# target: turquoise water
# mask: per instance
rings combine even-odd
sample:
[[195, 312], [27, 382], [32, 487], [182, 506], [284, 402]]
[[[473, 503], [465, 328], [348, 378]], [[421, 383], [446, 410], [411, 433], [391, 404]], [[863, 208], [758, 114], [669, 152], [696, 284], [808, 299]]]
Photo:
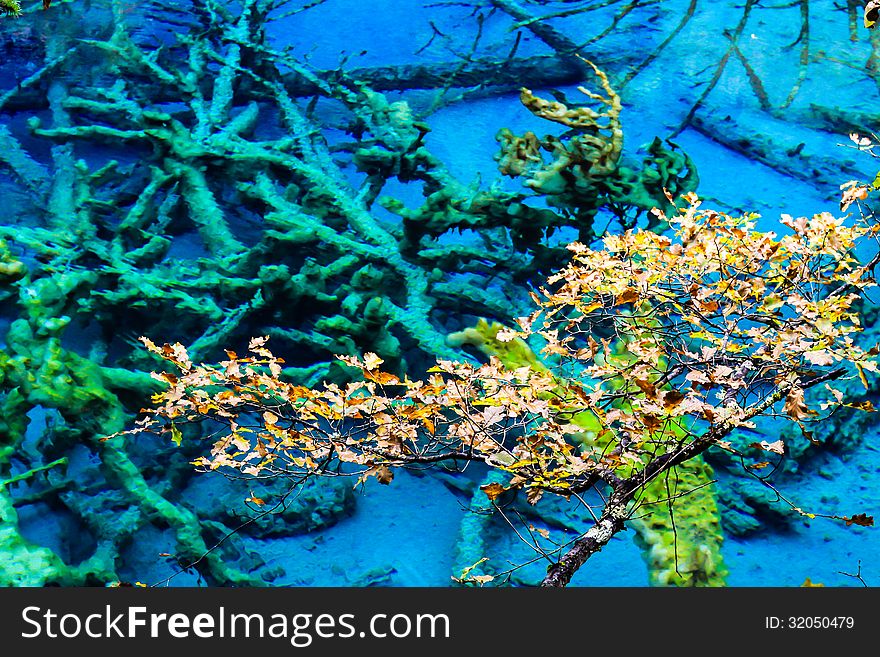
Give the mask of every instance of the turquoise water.
[[[138, 335], [195, 345], [200, 359], [220, 359], [223, 347], [242, 349], [251, 335], [271, 334], [274, 347], [306, 382], [333, 373], [321, 365], [349, 348], [395, 351], [397, 364], [418, 370], [453, 332], [484, 314], [500, 320], [527, 308], [526, 289], [541, 278], [527, 254], [512, 251], [503, 230], [441, 230], [440, 245], [485, 250], [481, 257], [446, 263], [411, 258], [404, 267], [441, 270], [428, 315], [408, 302], [388, 249], [400, 232], [401, 219], [368, 197], [368, 186], [352, 160], [353, 141], [376, 137], [338, 97], [297, 91], [296, 72], [336, 84], [338, 69], [385, 91], [388, 102], [406, 101], [417, 119], [430, 126], [423, 143], [445, 170], [437, 177], [463, 197], [480, 189], [522, 190], [521, 181], [500, 177], [494, 159], [498, 129], [545, 134], [556, 127], [531, 115], [518, 101], [518, 82], [494, 83], [504, 70], [524, 71], [534, 92], [577, 98], [577, 80], [545, 66], [553, 81], [541, 81], [536, 63], [570, 43], [602, 68], [621, 97], [626, 161], [638, 163], [653, 137], [670, 138], [696, 164], [700, 196], [721, 209], [758, 211], [766, 228], [783, 213], [837, 212], [840, 182], [873, 179], [877, 162], [851, 148], [848, 132], [872, 130], [878, 91], [871, 41], [857, 10], [818, 0], [763, 5], [753, 2], [514, 2], [438, 3], [343, 0], [287, 3], [235, 32], [240, 8], [207, 2], [161, 4], [76, 0], [0, 22], [0, 222], [10, 257], [28, 267], [25, 279], [3, 272], [0, 325], [4, 333], [2, 445], [14, 448], [0, 460], [0, 478], [14, 477], [64, 458], [69, 461], [6, 486], [18, 519], [3, 517], [31, 545], [47, 548], [68, 565], [101, 562], [85, 583], [119, 581], [175, 584], [220, 583], [208, 570], [181, 572], [180, 526], [196, 526], [209, 547], [240, 524], [248, 489], [216, 475], [193, 475], [187, 463], [204, 449], [197, 441], [178, 449], [144, 436], [119, 448], [151, 490], [185, 515], [163, 512], [119, 476], [118, 459], [95, 437], [129, 425], [147, 399], [148, 379], [120, 375], [157, 367], [133, 342]], [[211, 553], [257, 582], [296, 586], [347, 585], [450, 586], [474, 484], [483, 474], [471, 471], [464, 477], [399, 474], [388, 488], [372, 482], [358, 492], [332, 486], [269, 529], [239, 531]], [[853, 573], [872, 586], [880, 582], [877, 531], [823, 519], [805, 520], [766, 500], [766, 490], [714, 457], [730, 586], [799, 586], [806, 578], [832, 586], [862, 586]], [[826, 444], [792, 459], [772, 482], [800, 507], [820, 513], [874, 515], [879, 497], [877, 427], [870, 421], [827, 428]], [[627, 531], [582, 568], [574, 584], [648, 586], [647, 568]], [[422, 320], [437, 339], [418, 340], [414, 323], [393, 325], [389, 337], [360, 322], [367, 300], [376, 294]], [[482, 549], [496, 564], [521, 563], [533, 556], [502, 520], [485, 522]], [[423, 184], [397, 172], [380, 189], [413, 211], [424, 202]], [[588, 526], [563, 504], [527, 521], [557, 531]], [[373, 248], [367, 257], [324, 237], [277, 237], [318, 225]], [[469, 87], [449, 86], [424, 72], [484, 71]], [[373, 218], [374, 228], [355, 227], [338, 200], [342, 195]], [[6, 535], [0, 565], [11, 573], [24, 558]], [[366, 259], [383, 274], [377, 286], [353, 282]], [[278, 162], [244, 151], [233, 136], [270, 147]], [[545, 568], [540, 562], [518, 572], [514, 584], [535, 583]], [[406, 130], [397, 126], [378, 141], [386, 152]], [[312, 130], [312, 146], [284, 142]], [[556, 235], [555, 244], [578, 236], [570, 225]], [[612, 220], [606, 208], [598, 210], [596, 231]], [[321, 280], [313, 265], [342, 270]], [[764, 437], [778, 436], [779, 426], [758, 426]], [[514, 23], [553, 14], [565, 14], [517, 27]], [[288, 84], [280, 96], [266, 80]], [[103, 369], [91, 370], [74, 353]]]

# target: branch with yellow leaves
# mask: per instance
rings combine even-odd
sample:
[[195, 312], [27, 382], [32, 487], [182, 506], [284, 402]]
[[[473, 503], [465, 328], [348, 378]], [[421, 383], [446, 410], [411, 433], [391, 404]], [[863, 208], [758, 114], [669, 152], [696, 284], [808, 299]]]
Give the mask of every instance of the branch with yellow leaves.
[[[506, 473], [509, 480], [482, 488], [491, 502], [509, 491], [524, 491], [533, 504], [545, 493], [573, 496], [597, 487], [610, 491], [600, 517], [580, 538], [557, 549], [543, 586], [562, 586], [633, 517], [645, 486], [713, 447], [732, 450], [724, 438], [762, 416], [779, 414], [801, 427], [844, 405], [872, 412], [870, 401], [852, 401], [830, 384], [844, 377], [858, 377], [868, 389], [867, 373], [878, 373], [878, 346], [867, 349], [857, 339], [863, 328], [855, 304], [874, 286], [873, 260], [863, 265], [853, 255], [864, 240], [877, 242], [880, 229], [865, 219], [849, 222], [826, 213], [797, 218], [783, 216], [778, 233], [757, 231], [755, 214], [736, 217], [701, 208], [698, 198], [688, 194], [685, 208], [662, 220], [672, 228], [671, 236], [640, 229], [605, 237], [597, 247], [571, 243], [572, 260], [533, 295], [536, 311], [496, 335], [500, 344], [517, 340], [542, 340], [546, 367], [505, 367], [497, 357], [482, 365], [440, 359], [423, 380], [384, 371], [376, 354], [337, 357], [351, 368], [352, 381], [310, 388], [283, 381], [283, 361], [266, 348], [266, 338], [253, 338], [246, 358], [227, 351], [228, 359], [216, 365], [194, 364], [182, 344], [159, 346], [142, 337], [146, 347], [176, 368], [153, 376], [167, 385], [129, 434], [155, 431], [180, 443], [187, 423], [210, 427], [211, 452], [193, 461], [198, 468], [264, 478], [345, 477], [391, 484], [396, 468], [442, 466], [457, 468], [476, 461]], [[785, 444], [781, 441], [750, 445], [765, 458], [784, 458]], [[866, 526], [874, 520], [865, 514], [823, 516]]]

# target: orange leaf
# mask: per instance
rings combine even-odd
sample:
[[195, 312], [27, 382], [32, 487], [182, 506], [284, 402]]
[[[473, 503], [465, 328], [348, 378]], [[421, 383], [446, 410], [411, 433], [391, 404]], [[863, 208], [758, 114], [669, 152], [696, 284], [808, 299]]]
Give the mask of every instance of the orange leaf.
[[368, 369], [364, 373], [365, 378], [381, 385], [396, 384], [401, 383], [398, 377], [392, 374], [378, 370], [372, 370]]
[[494, 501], [508, 489], [496, 482], [494, 482], [489, 484], [481, 485], [480, 488], [486, 495], [490, 501]]
[[639, 291], [633, 288], [628, 288], [615, 299], [614, 305], [616, 306], [628, 303], [632, 303], [638, 301], [640, 297]]
[[666, 411], [670, 412], [676, 408], [685, 399], [685, 395], [675, 390], [667, 390], [663, 396], [663, 404]]
[[648, 398], [652, 398], [656, 397], [656, 387], [651, 382], [639, 379], [635, 379], [635, 383], [642, 391]]
[[641, 422], [649, 433], [653, 433], [660, 429], [662, 425], [661, 420], [654, 415], [646, 413], [640, 417]]

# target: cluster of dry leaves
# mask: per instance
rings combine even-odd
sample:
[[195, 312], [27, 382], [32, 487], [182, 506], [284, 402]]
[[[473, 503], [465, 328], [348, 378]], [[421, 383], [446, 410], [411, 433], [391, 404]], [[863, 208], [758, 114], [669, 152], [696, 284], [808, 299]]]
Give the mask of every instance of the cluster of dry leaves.
[[[379, 355], [338, 356], [360, 375], [353, 383], [309, 388], [284, 381], [282, 360], [266, 349], [266, 338], [253, 338], [246, 358], [227, 351], [227, 360], [212, 365], [191, 363], [184, 346], [143, 343], [177, 370], [153, 374], [167, 385], [131, 432], [160, 432], [179, 442], [184, 424], [196, 422], [208, 429], [214, 446], [194, 463], [204, 470], [229, 469], [260, 477], [355, 476], [390, 483], [395, 467], [482, 462], [510, 473], [509, 484], [486, 491], [491, 499], [510, 489], [525, 489], [533, 502], [544, 492], [573, 495], [603, 482], [624, 492], [714, 445], [733, 450], [726, 436], [761, 415], [777, 413], [799, 424], [809, 438], [808, 423], [844, 404], [871, 411], [870, 402], [850, 403], [835, 383], [845, 377], [859, 377], [867, 388], [866, 373], [876, 372], [878, 348], [864, 349], [856, 339], [862, 330], [855, 304], [875, 284], [872, 273], [876, 260], [861, 265], [854, 254], [858, 242], [877, 237], [878, 227], [819, 214], [809, 218], [783, 216], [780, 234], [756, 230], [756, 215], [736, 217], [705, 209], [692, 194], [677, 216], [661, 217], [672, 229], [670, 236], [640, 229], [605, 237], [599, 249], [571, 243], [572, 260], [532, 296], [537, 310], [497, 337], [541, 341], [550, 370], [505, 369], [497, 358], [484, 365], [441, 360], [420, 380], [384, 371]], [[784, 456], [786, 446], [779, 440], [751, 445], [764, 459]], [[847, 522], [869, 524], [869, 517], [853, 516]]]
[[[867, 385], [865, 372], [877, 372], [877, 348], [866, 350], [855, 341], [862, 328], [855, 304], [866, 289], [875, 286], [872, 262], [862, 266], [853, 254], [858, 241], [878, 235], [878, 226], [850, 225], [828, 213], [798, 219], [783, 215], [784, 236], [755, 230], [757, 215], [734, 217], [701, 208], [698, 199], [690, 195], [688, 207], [676, 217], [662, 217], [675, 229], [672, 238], [645, 230], [605, 237], [603, 249], [594, 250], [577, 243], [569, 246], [574, 255], [571, 264], [550, 279], [535, 301], [539, 308], [531, 317], [519, 321], [521, 330], [508, 332], [512, 339], [537, 331], [547, 342], [544, 352], [582, 365], [586, 405], [615, 436], [628, 436], [637, 449], [667, 437], [664, 426], [682, 416], [699, 420], [695, 426], [748, 426], [755, 415], [768, 411], [760, 402], [782, 392], [784, 413], [798, 424], [818, 414], [805, 403], [804, 390], [821, 381], [826, 393], [820, 410], [844, 403], [843, 393], [828, 383], [850, 369]], [[615, 357], [614, 348], [625, 343], [625, 355]], [[778, 442], [769, 451], [782, 452]], [[867, 401], [858, 406], [873, 411]]]

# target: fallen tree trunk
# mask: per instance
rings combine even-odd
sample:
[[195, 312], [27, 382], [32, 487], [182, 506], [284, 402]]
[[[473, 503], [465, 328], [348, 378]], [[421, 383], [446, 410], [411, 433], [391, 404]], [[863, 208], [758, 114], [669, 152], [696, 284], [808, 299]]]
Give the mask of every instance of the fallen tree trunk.
[[806, 152], [805, 144], [792, 135], [774, 131], [772, 139], [767, 132], [744, 128], [745, 122], [737, 122], [730, 118], [711, 113], [696, 114], [690, 122], [689, 127], [711, 140], [732, 151], [742, 155], [751, 161], [760, 163], [783, 175], [812, 185], [819, 190], [827, 190], [829, 198], [835, 196], [841, 182], [847, 178], [858, 178], [860, 172], [848, 163], [841, 150], [841, 158]]
[[[457, 61], [437, 63], [355, 68], [343, 71], [346, 76], [363, 82], [376, 91], [428, 90], [449, 87], [455, 88], [490, 87], [500, 92], [517, 90], [522, 87], [562, 86], [581, 83], [584, 78], [583, 67], [570, 58], [557, 55], [544, 55], [535, 57], [524, 57], [507, 60], [477, 59], [463, 65]], [[48, 107], [45, 90], [38, 84], [9, 96], [0, 108], [3, 112], [18, 112], [44, 109]], [[288, 73], [283, 78], [289, 94], [299, 97], [310, 96], [319, 92], [316, 86], [296, 73]], [[630, 56], [617, 56], [613, 58], [596, 57], [597, 61], [605, 72], [623, 70], [636, 59]], [[315, 76], [325, 80], [335, 75], [335, 71], [316, 71]], [[156, 96], [157, 103], [175, 100], [169, 92], [166, 97]]]

